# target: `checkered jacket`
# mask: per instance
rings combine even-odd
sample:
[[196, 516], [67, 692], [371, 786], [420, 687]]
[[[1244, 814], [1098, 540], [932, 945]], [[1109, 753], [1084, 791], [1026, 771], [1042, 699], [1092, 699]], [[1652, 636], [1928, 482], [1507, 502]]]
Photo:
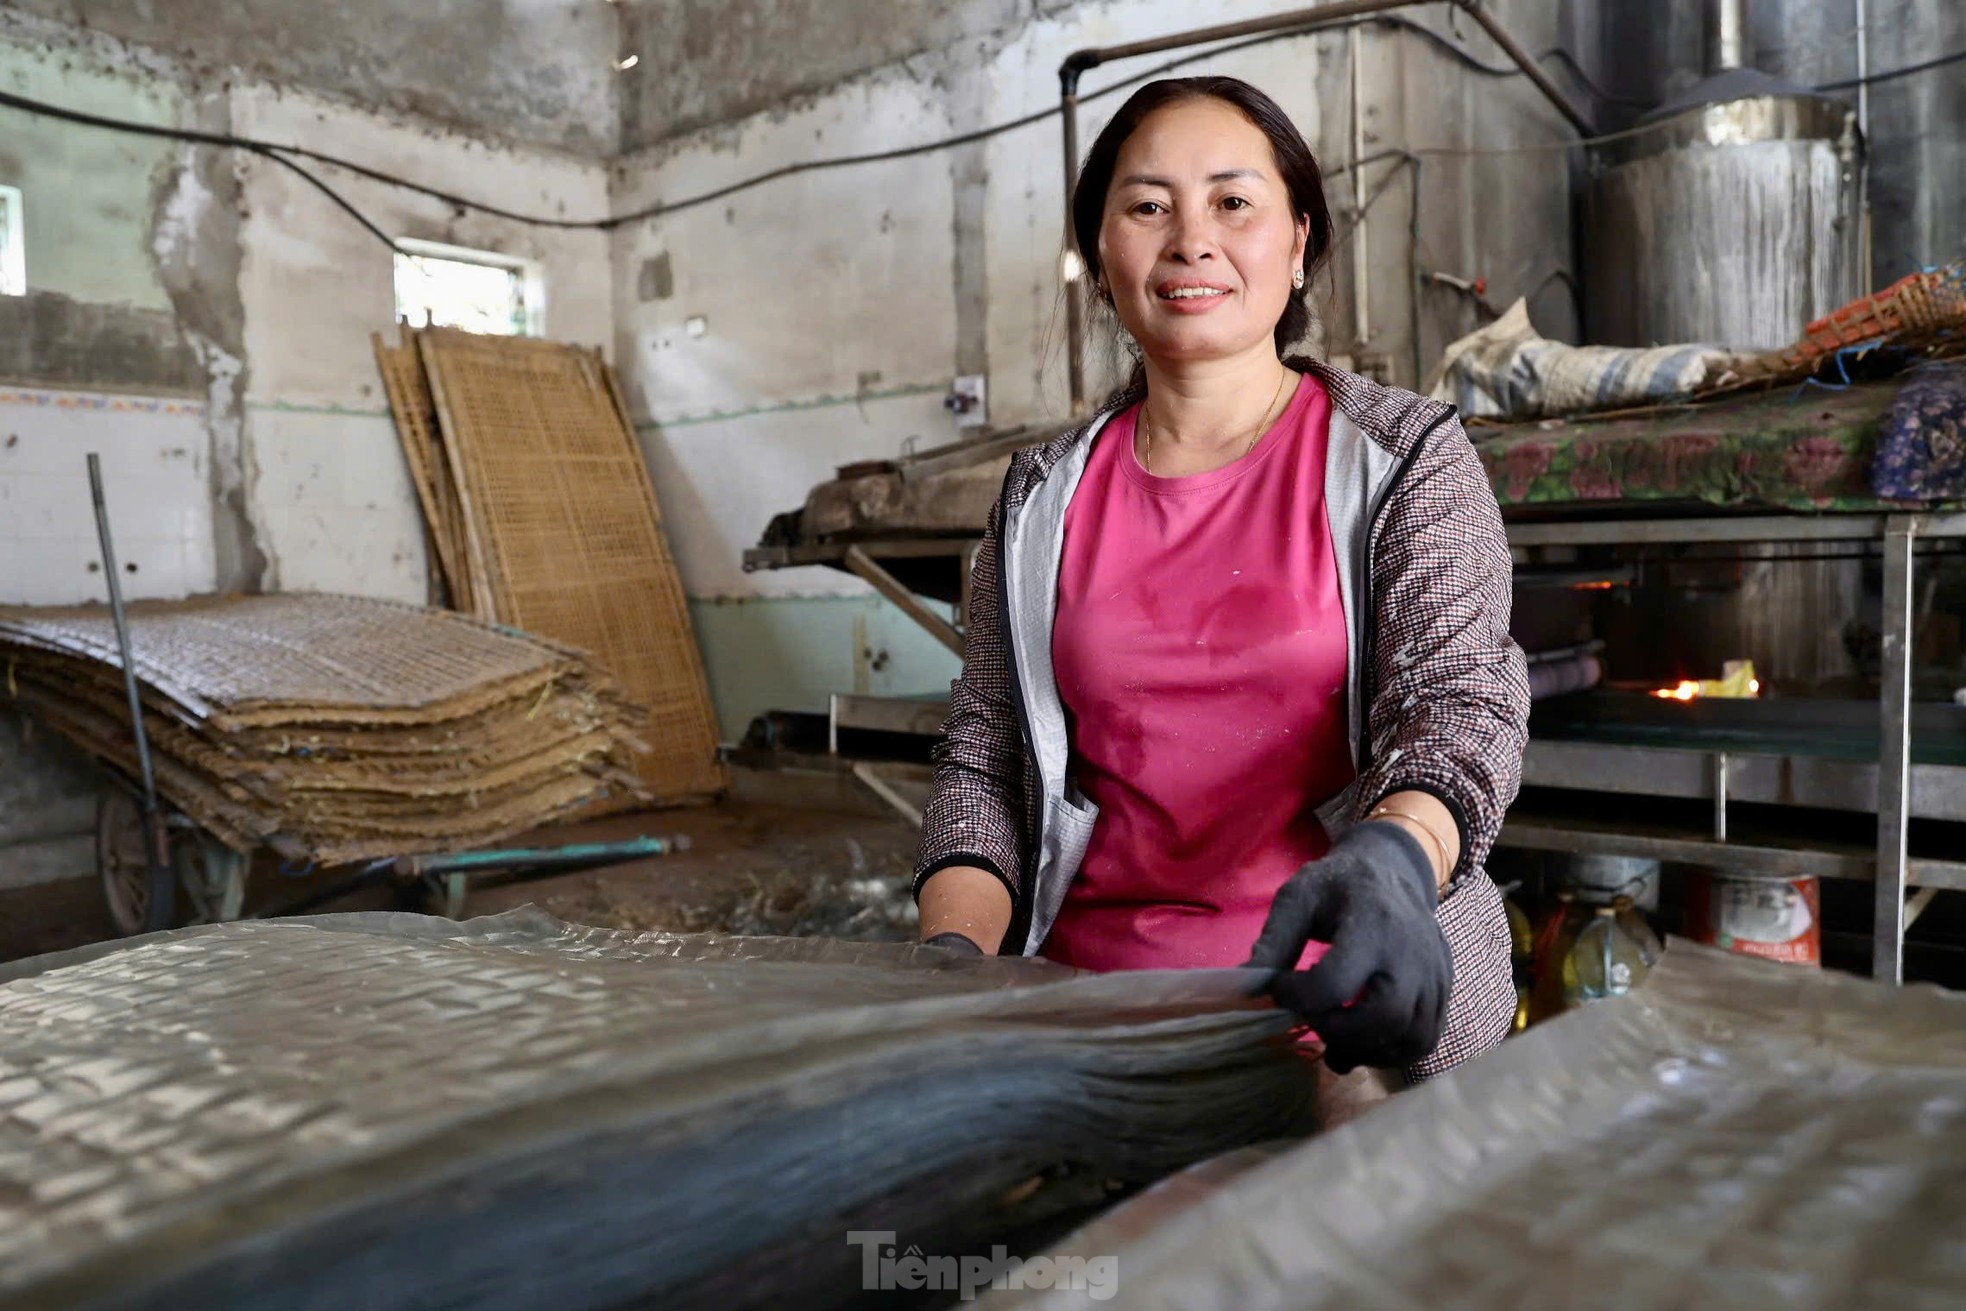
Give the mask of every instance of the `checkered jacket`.
[[[1323, 382], [1335, 410], [1379, 450], [1366, 455], [1391, 471], [1382, 500], [1362, 506], [1369, 620], [1361, 633], [1356, 694], [1366, 709], [1354, 731], [1359, 779], [1334, 827], [1354, 822], [1390, 793], [1416, 789], [1437, 797], [1453, 815], [1462, 839], [1460, 858], [1438, 913], [1456, 965], [1445, 1035], [1434, 1054], [1408, 1073], [1424, 1078], [1488, 1048], [1506, 1036], [1515, 1010], [1505, 909], [1483, 866], [1519, 784], [1530, 696], [1522, 653], [1508, 635], [1512, 569], [1498, 508], [1481, 464], [1452, 407], [1307, 360], [1291, 361]], [[1036, 865], [1043, 795], [1011, 663], [1009, 625], [1021, 622], [1007, 603], [1002, 564], [1004, 529], [1034, 491], [1096, 429], [1096, 422], [1015, 456], [974, 561], [965, 666], [956, 682], [926, 809], [914, 887], [942, 868], [966, 864], [992, 870], [1009, 888], [1017, 911], [1007, 944], [1028, 931], [1032, 916], [1025, 885]], [[1139, 400], [1135, 391], [1114, 398], [1107, 415]], [[1047, 922], [1026, 940], [1034, 952]]]

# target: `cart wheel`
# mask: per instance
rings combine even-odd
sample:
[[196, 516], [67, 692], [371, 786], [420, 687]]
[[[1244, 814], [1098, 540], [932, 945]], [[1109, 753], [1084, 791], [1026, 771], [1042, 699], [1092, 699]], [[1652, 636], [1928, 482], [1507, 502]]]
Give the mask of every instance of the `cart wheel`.
[[192, 831], [181, 836], [173, 848], [173, 862], [180, 883], [188, 895], [192, 905], [190, 924], [226, 923], [238, 920], [242, 914], [250, 860], [203, 831]]
[[153, 875], [144, 834], [145, 820], [140, 802], [119, 788], [110, 788], [98, 800], [96, 832], [96, 861], [109, 913], [119, 933], [128, 936], [170, 928], [175, 907], [176, 872], [168, 865]]

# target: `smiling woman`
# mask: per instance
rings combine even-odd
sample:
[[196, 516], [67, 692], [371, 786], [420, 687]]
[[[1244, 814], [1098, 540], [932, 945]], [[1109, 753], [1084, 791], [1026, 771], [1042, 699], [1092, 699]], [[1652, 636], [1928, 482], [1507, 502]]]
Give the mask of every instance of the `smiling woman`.
[[[1302, 290], [1328, 255], [1333, 230], [1319, 166], [1299, 133], [1270, 98], [1235, 78], [1197, 78], [1150, 83], [1127, 102], [1092, 148], [1073, 201], [1073, 233], [1100, 296], [1135, 342], [1162, 355], [1253, 351], [1268, 337], [1278, 357], [1305, 334], [1312, 319]], [[1213, 315], [1226, 301], [1235, 312], [1199, 331], [1180, 333], [1157, 310]]]
[[1329, 250], [1332, 228], [1316, 160], [1270, 97], [1233, 78], [1151, 82], [1123, 107], [1093, 145], [1073, 200], [1074, 233], [1089, 276], [1140, 354], [1133, 378], [1089, 425], [1015, 458], [976, 559], [964, 673], [954, 688], [915, 883], [925, 937], [961, 951], [1023, 951], [1093, 970], [1255, 965], [1253, 980], [1314, 1028], [1334, 1072], [1372, 1064], [1427, 1076], [1500, 1042], [1514, 1015], [1506, 915], [1482, 864], [1518, 783], [1529, 698], [1522, 654], [1508, 638], [1510, 560], [1489, 483], [1451, 408], [1283, 352], [1310, 326], [1303, 289]]

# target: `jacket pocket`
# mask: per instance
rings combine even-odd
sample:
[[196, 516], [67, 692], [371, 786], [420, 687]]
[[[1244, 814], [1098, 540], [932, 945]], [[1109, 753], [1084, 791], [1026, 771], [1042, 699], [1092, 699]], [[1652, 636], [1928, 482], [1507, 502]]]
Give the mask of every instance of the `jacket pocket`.
[[1076, 877], [1090, 843], [1099, 814], [1098, 807], [1072, 790], [1063, 795], [1055, 794], [1047, 798], [1047, 810], [1037, 870], [1037, 887], [1032, 909], [1031, 932], [1026, 954], [1034, 954], [1053, 924], [1072, 880]]
[[1466, 873], [1439, 905], [1436, 917], [1452, 954], [1454, 974], [1443, 1035], [1436, 1052], [1413, 1069], [1416, 1076], [1429, 1077], [1500, 1042], [1511, 1029], [1516, 1003], [1511, 967], [1511, 941], [1506, 912], [1499, 890], [1485, 871], [1478, 869]]

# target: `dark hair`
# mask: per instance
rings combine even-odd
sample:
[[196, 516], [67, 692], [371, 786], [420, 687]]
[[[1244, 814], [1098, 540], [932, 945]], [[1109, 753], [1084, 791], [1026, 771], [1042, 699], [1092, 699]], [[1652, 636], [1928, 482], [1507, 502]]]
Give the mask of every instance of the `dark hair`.
[[1125, 102], [1092, 144], [1074, 191], [1071, 209], [1073, 233], [1088, 277], [1096, 283], [1100, 275], [1098, 237], [1120, 150], [1146, 117], [1160, 109], [1197, 99], [1218, 99], [1238, 109], [1268, 138], [1296, 217], [1309, 217], [1309, 230], [1304, 257], [1306, 288], [1291, 293], [1274, 332], [1279, 354], [1304, 335], [1312, 323], [1306, 291], [1330, 250], [1333, 224], [1325, 197], [1321, 170], [1306, 141], [1284, 111], [1268, 95], [1240, 79], [1218, 76], [1158, 80], [1144, 85]]

